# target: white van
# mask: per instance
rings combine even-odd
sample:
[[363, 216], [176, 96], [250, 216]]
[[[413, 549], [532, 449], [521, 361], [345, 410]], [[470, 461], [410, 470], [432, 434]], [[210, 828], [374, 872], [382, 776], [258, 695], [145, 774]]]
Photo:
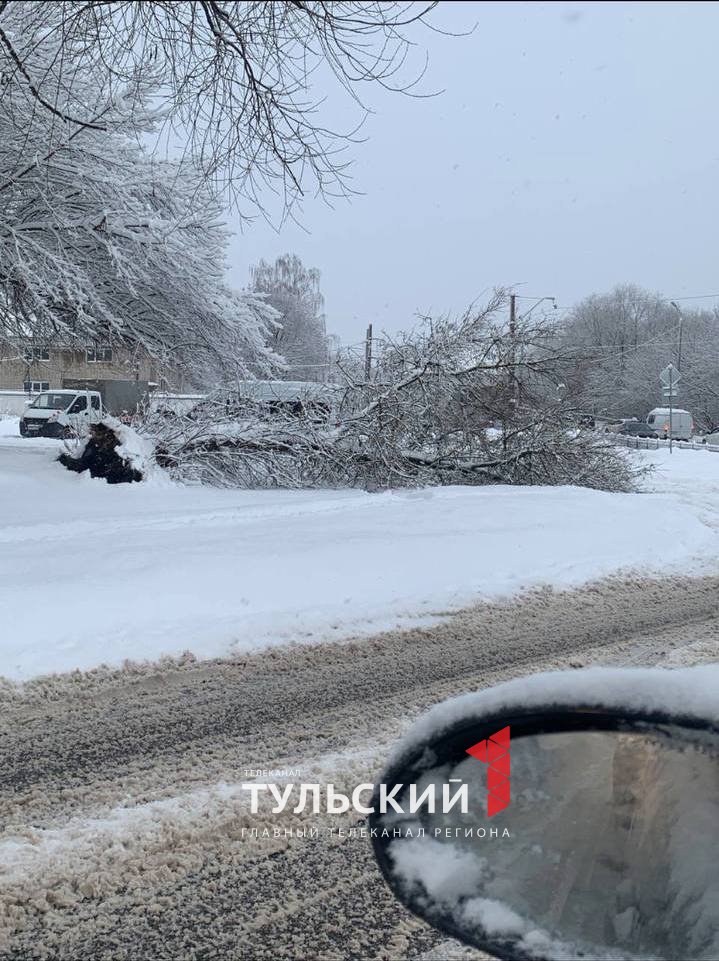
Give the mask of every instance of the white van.
[[[671, 411], [671, 430], [672, 438], [676, 440], [691, 440], [694, 432], [694, 425], [692, 415], [686, 410], [674, 407]], [[647, 423], [660, 439], [668, 439], [670, 428], [670, 408], [666, 407], [652, 409], [647, 417]]]
[[95, 423], [101, 420], [104, 414], [100, 392], [94, 391], [79, 391], [75, 389], [60, 389], [41, 393], [32, 403], [28, 404], [19, 424], [20, 434], [25, 437], [40, 436], [56, 438], [66, 438], [83, 434], [90, 423]]

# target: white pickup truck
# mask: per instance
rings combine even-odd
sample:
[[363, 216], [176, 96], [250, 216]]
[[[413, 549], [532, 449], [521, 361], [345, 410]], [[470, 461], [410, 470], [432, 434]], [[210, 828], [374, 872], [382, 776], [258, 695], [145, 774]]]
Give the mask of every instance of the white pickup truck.
[[37, 396], [27, 407], [20, 419], [20, 433], [23, 437], [40, 436], [56, 438], [67, 438], [77, 436], [83, 433], [89, 424], [99, 422], [105, 415], [100, 392], [91, 390], [59, 389], [44, 392]]

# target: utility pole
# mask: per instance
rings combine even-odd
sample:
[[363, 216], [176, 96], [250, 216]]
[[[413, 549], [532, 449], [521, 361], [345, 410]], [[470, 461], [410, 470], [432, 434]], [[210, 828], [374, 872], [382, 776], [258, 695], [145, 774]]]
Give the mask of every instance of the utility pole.
[[[521, 388], [521, 383], [516, 374], [517, 356], [517, 315], [516, 302], [518, 298], [530, 300], [535, 299], [527, 295], [519, 295], [512, 293], [509, 296], [509, 337], [510, 343], [508, 371], [509, 377], [508, 384], [512, 385], [512, 403], [517, 411], [519, 407]], [[536, 308], [546, 301], [551, 301], [555, 310], [557, 309], [556, 298], [549, 296], [544, 296], [536, 299], [536, 302], [526, 311], [522, 315], [522, 321], [526, 320]]]
[[371, 374], [372, 350], [372, 338], [373, 328], [371, 323], [367, 326], [365, 349], [365, 379], [368, 384], [370, 382]]
[[509, 358], [510, 362], [509, 375], [511, 387], [512, 400], [516, 406], [517, 401], [518, 385], [515, 375], [514, 367], [516, 359], [516, 294], [512, 293], [510, 297], [509, 332], [510, 344], [510, 353]]
[[674, 390], [673, 369], [671, 363], [669, 366], [669, 446], [670, 454], [673, 454], [673, 402]]
[[514, 363], [515, 346], [516, 338], [516, 294], [510, 294], [510, 305], [509, 330], [511, 349], [511, 362]]
[[675, 301], [671, 301], [671, 306], [676, 310], [679, 317], [679, 326], [678, 349], [677, 369], [681, 372], [682, 345], [683, 323], [683, 313]]

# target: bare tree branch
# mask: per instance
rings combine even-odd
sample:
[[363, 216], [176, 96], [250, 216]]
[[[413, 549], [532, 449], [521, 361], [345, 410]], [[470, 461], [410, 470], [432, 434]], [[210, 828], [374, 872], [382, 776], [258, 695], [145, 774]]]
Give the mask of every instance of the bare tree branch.
[[[0, 6], [0, 36], [13, 70], [40, 107], [65, 123], [94, 125], [94, 111], [75, 80], [82, 74], [94, 76], [99, 100], [114, 101], [123, 88], [142, 80], [153, 85], [155, 99], [163, 104], [167, 137], [173, 142], [186, 142], [185, 155], [220, 186], [229, 187], [236, 202], [268, 213], [267, 190], [279, 197], [286, 214], [310, 186], [328, 198], [352, 194], [344, 148], [354, 142], [367, 108], [362, 96], [374, 86], [414, 96], [427, 62], [415, 70], [409, 64], [417, 29], [426, 24], [435, 3], [365, 2], [354, 0], [331, 2], [248, 3], [237, 0], [155, 0], [151, 3], [66, 0], [62, 3], [17, 2]], [[359, 107], [356, 121], [343, 131], [331, 130], [320, 120], [324, 93], [330, 80]]]

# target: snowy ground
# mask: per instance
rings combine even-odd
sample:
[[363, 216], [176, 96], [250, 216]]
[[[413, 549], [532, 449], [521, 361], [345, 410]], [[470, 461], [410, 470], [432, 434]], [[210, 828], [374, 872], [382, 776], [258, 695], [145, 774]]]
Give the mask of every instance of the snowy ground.
[[[719, 658], [719, 577], [677, 579], [669, 592], [663, 582], [634, 578], [567, 592], [534, 592], [521, 598], [477, 605], [426, 629], [392, 632], [347, 643], [267, 650], [248, 656], [82, 675], [67, 674], [16, 688], [1, 684], [0, 791], [0, 956], [8, 961], [51, 958], [78, 961], [194, 961], [201, 957], [274, 961], [278, 958], [326, 961], [486, 959], [413, 919], [394, 901], [373, 860], [370, 842], [346, 835], [358, 816], [299, 813], [289, 803], [281, 813], [270, 812], [272, 798], [252, 815], [246, 789], [247, 767], [293, 770], [297, 781], [333, 785], [345, 795], [361, 784], [376, 782], [400, 735], [431, 706], [461, 693], [486, 690], [510, 678], [569, 667], [581, 687], [585, 665], [670, 665], [714, 661]], [[318, 839], [287, 837], [288, 828], [318, 828]], [[346, 829], [344, 839], [326, 836], [330, 827]], [[268, 836], [252, 838], [251, 829], [266, 829]], [[717, 713], [713, 703], [693, 705]], [[525, 776], [513, 766], [513, 783]]]
[[[376, 781], [399, 736], [433, 703], [535, 671], [602, 664], [671, 666], [718, 661], [719, 577], [674, 579], [671, 586], [637, 576], [563, 593], [538, 592], [468, 608], [452, 618], [435, 615], [483, 595], [498, 597], [538, 583], [577, 584], [623, 567], [653, 571], [719, 572], [719, 454], [686, 451], [639, 454], [658, 466], [644, 494], [619, 496], [574, 489], [448, 489], [399, 494], [231, 492], [184, 488], [161, 482], [115, 487], [67, 472], [54, 462], [58, 443], [4, 436], [0, 446], [0, 672], [15, 677], [190, 649], [204, 656], [289, 638], [321, 640], [403, 620], [437, 620], [429, 627], [321, 645], [261, 650], [250, 656], [57, 677], [19, 686], [0, 684], [0, 769], [0, 955], [19, 961], [40, 956], [85, 961], [218, 957], [287, 958], [485, 959], [405, 914], [384, 885], [366, 840], [286, 837], [289, 828], [353, 826], [354, 813], [340, 816], [248, 811], [247, 767], [300, 771], [304, 783], [332, 783], [341, 794]], [[253, 839], [251, 829], [282, 828], [283, 838]]]
[[658, 467], [642, 495], [613, 495], [574, 488], [448, 488], [395, 493], [331, 492], [238, 492], [179, 487], [159, 478], [146, 484], [114, 486], [68, 472], [55, 462], [59, 442], [18, 437], [16, 419], [0, 421], [0, 674], [14, 679], [132, 659], [148, 659], [189, 650], [199, 656], [213, 656], [270, 643], [338, 637], [428, 618], [486, 596], [507, 595], [538, 584], [576, 585], [624, 568], [659, 573], [719, 570], [719, 453], [663, 450], [637, 454]]

